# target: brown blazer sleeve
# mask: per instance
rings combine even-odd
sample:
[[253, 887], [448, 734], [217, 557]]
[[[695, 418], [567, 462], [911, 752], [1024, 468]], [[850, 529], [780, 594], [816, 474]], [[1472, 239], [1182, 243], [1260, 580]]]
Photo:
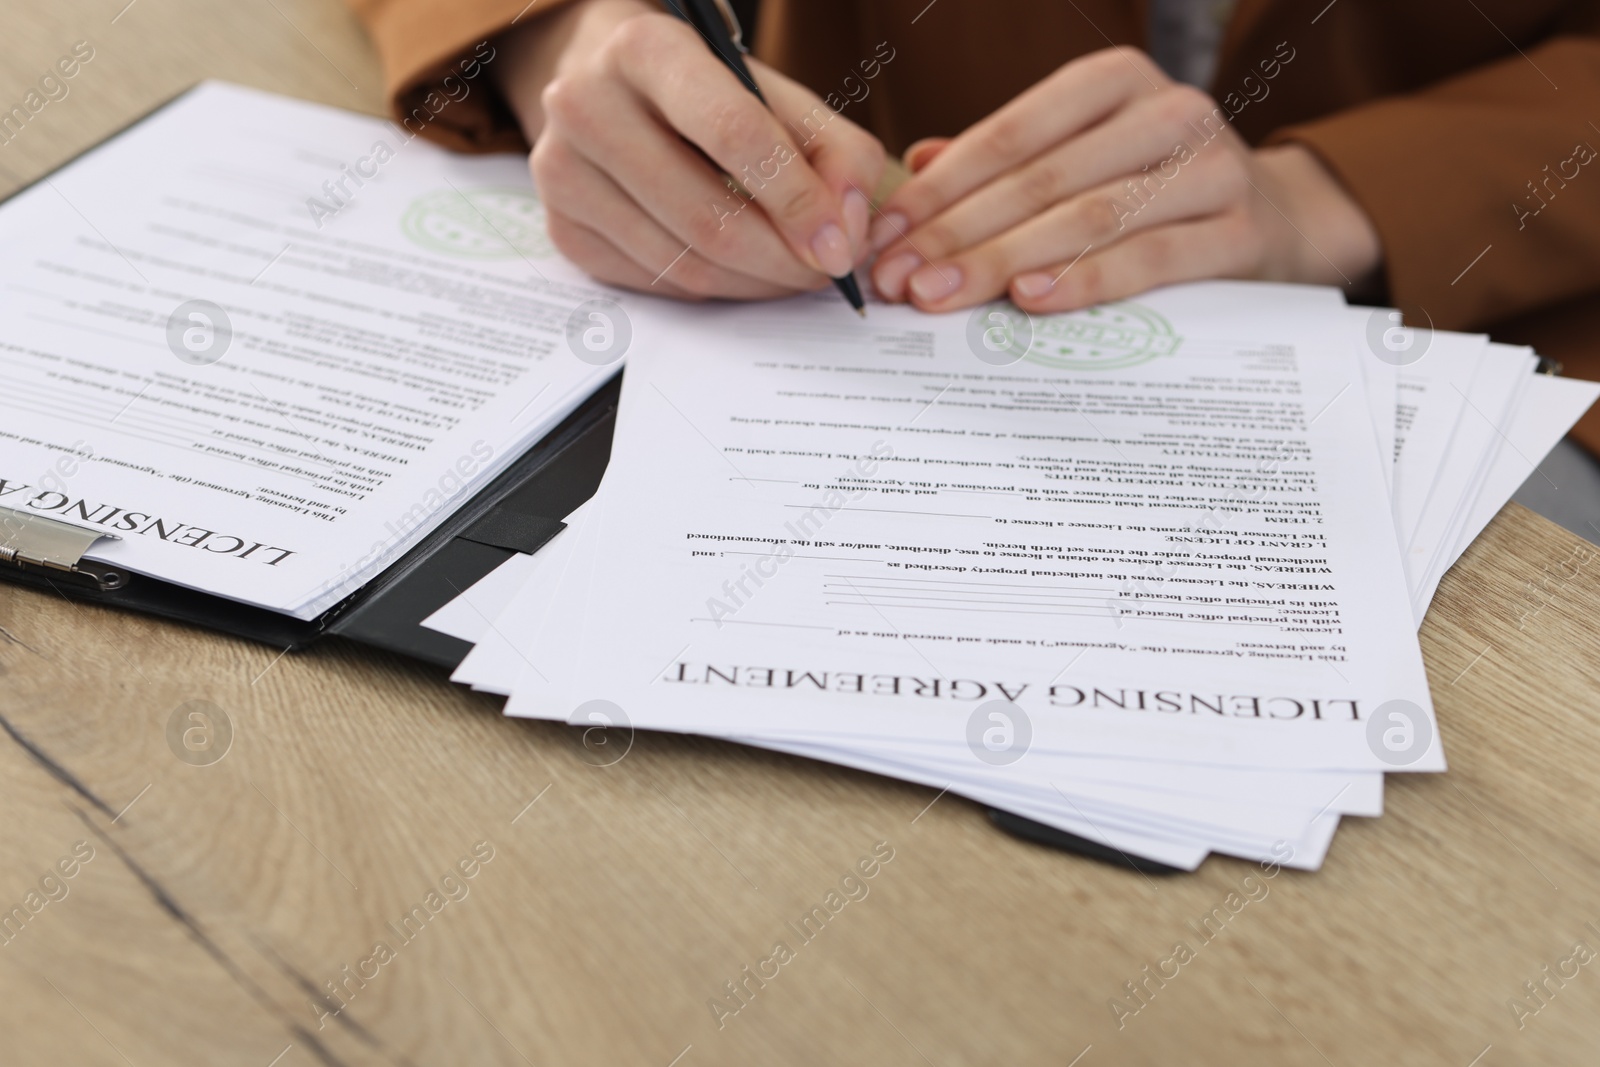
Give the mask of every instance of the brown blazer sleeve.
[[371, 37], [384, 65], [387, 96], [396, 122], [447, 147], [462, 151], [522, 151], [527, 148], [518, 125], [484, 69], [497, 59], [492, 38], [523, 19], [547, 13], [566, 0], [346, 0]]
[[1317, 152], [1371, 217], [1382, 239], [1390, 300], [1416, 322], [1451, 329], [1475, 329], [1600, 289], [1600, 111], [1600, 37], [1564, 36], [1468, 71], [1412, 94], [1383, 99], [1276, 132], [1269, 141], [1296, 140]]

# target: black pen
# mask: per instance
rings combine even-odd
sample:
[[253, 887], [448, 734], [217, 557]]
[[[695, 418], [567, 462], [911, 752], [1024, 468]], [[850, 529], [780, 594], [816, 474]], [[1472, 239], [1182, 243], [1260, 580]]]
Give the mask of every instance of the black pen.
[[[770, 108], [743, 60], [745, 49], [739, 24], [727, 0], [663, 0], [664, 6], [673, 14], [683, 19], [695, 28], [724, 63], [759, 100]], [[857, 282], [852, 272], [833, 279], [835, 285], [860, 316], [865, 317], [865, 305]]]

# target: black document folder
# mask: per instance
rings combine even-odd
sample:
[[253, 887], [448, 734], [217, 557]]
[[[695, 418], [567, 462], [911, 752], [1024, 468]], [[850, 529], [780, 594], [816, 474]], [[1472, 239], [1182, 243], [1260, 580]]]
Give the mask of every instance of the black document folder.
[[620, 372], [501, 474], [397, 561], [353, 594], [313, 620], [304, 620], [136, 574], [122, 576], [109, 588], [37, 566], [0, 563], [0, 578], [55, 590], [64, 595], [198, 625], [286, 649], [299, 649], [330, 633], [446, 667], [455, 667], [472, 647], [468, 643], [419, 625], [424, 619], [516, 553], [534, 553], [564, 527], [563, 518], [595, 493], [608, 461], [621, 378]]
[[[326, 634], [334, 634], [446, 667], [456, 667], [470, 649], [470, 644], [419, 625], [422, 620], [517, 552], [533, 554], [565, 526], [561, 519], [594, 494], [608, 461], [621, 375], [620, 371], [568, 417], [400, 559], [353, 594], [314, 619], [304, 620], [140, 575], [118, 573], [112, 582], [85, 581], [89, 575], [30, 565], [7, 546], [16, 522], [0, 527], [0, 579], [54, 590], [69, 597], [110, 605], [201, 626], [290, 650], [303, 648]], [[107, 137], [132, 128], [185, 94], [181, 92]], [[57, 173], [53, 171], [7, 196], [6, 201]], [[58, 171], [97, 146], [92, 146], [58, 166]]]

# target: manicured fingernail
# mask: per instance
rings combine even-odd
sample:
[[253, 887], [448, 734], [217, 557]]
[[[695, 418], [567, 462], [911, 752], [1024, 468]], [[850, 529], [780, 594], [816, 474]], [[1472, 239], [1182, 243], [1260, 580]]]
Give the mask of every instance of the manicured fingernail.
[[840, 277], [847, 274], [852, 270], [853, 260], [848, 239], [837, 224], [830, 222], [823, 225], [812, 239], [811, 248], [821, 268], [831, 277]]
[[923, 262], [921, 256], [913, 251], [908, 251], [879, 262], [873, 273], [873, 282], [880, 296], [887, 300], [897, 301], [903, 299], [906, 279], [917, 266]]
[[1032, 298], [1042, 297], [1051, 291], [1055, 285], [1054, 278], [1050, 275], [1041, 272], [1022, 274], [1014, 279], [1013, 286], [1016, 292], [1023, 297]]
[[963, 274], [959, 267], [948, 264], [940, 266], [932, 264], [910, 276], [909, 287], [917, 298], [924, 302], [935, 302], [952, 294], [959, 289], [963, 281]]
[[909, 220], [900, 212], [890, 212], [879, 217], [872, 223], [870, 242], [873, 251], [881, 251], [896, 239], [904, 235]]
[[846, 231], [852, 250], [857, 253], [865, 252], [865, 242], [867, 237], [870, 212], [870, 205], [866, 197], [856, 189], [851, 189], [844, 197], [842, 210]]

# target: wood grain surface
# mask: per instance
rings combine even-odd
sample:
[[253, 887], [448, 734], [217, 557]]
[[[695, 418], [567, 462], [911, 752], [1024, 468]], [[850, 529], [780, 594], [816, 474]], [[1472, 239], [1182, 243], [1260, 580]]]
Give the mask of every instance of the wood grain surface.
[[[570, 727], [503, 720], [496, 702], [450, 685], [443, 672], [337, 640], [293, 657], [213, 634], [0, 585], [0, 919], [0, 1054], [4, 1064], [419, 1065], [992, 1064], [1565, 1065], [1600, 1059], [1600, 967], [1575, 942], [1600, 950], [1600, 724], [1600, 565], [1577, 538], [1512, 505], [1447, 577], [1421, 634], [1451, 769], [1446, 775], [1392, 777], [1383, 818], [1346, 820], [1323, 870], [1246, 883], [1255, 865], [1213, 858], [1194, 876], [1148, 878], [1005, 837], [967, 802], [904, 783], [708, 740], [640, 733], [622, 761], [600, 768]], [[0, 181], [32, 179], [201, 77], [217, 77], [376, 112], [380, 72], [358, 26], [334, 0], [77, 0], [46, 5], [2, 0], [0, 104], [8, 107], [79, 40], [92, 41], [95, 59], [0, 152]], [[1189, 925], [1250, 885], [1267, 887], [1136, 1011], [1118, 1017], [1108, 1006], [1194, 932]], [[873, 875], [809, 942], [792, 927], [867, 857]], [[747, 977], [781, 940], [791, 953], [765, 984]], [[744, 982], [743, 1007], [712, 1011], [729, 982]], [[209, 755], [180, 760], [182, 730]]]

